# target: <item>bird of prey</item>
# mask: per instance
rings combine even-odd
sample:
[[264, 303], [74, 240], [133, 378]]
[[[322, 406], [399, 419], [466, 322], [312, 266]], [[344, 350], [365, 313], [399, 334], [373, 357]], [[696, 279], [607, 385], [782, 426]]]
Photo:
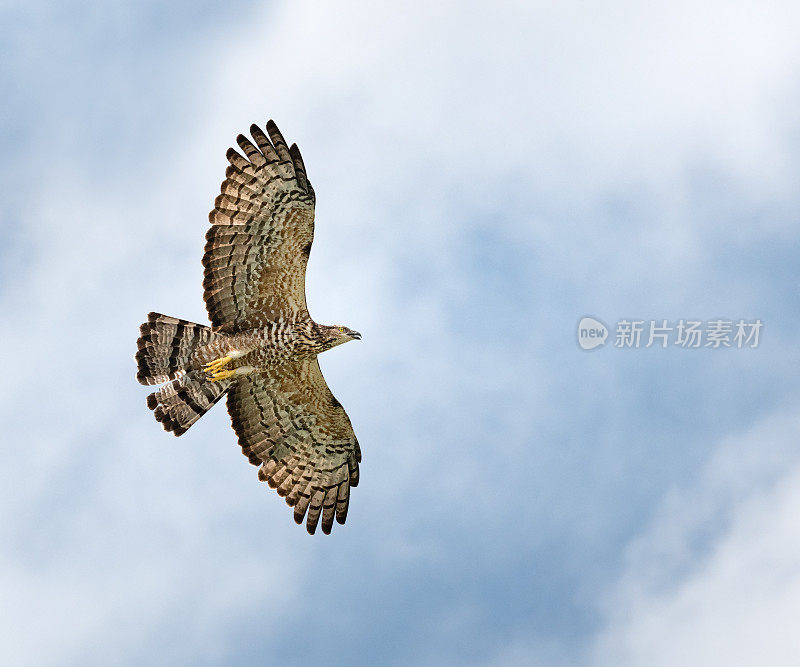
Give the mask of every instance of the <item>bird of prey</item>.
[[308, 312], [305, 295], [305, 273], [313, 238], [315, 195], [296, 144], [288, 146], [273, 120], [268, 121], [265, 134], [256, 124], [251, 126], [252, 141], [241, 134], [236, 139], [243, 155], [232, 148], [226, 153], [230, 164], [211, 213], [204, 258], [204, 298], [211, 323], [210, 327], [152, 312], [141, 326], [137, 346], [138, 382], [148, 385], [164, 384], [147, 397], [147, 404], [164, 428], [179, 437], [225, 395], [232, 425], [245, 456], [258, 467], [258, 478], [277, 490], [294, 509], [294, 518], [313, 535], [321, 517], [322, 532], [330, 534], [334, 518], [343, 525], [348, 511], [350, 488], [358, 484], [361, 452], [349, 418], [325, 382], [316, 355], [361, 335], [348, 327], [316, 324]]

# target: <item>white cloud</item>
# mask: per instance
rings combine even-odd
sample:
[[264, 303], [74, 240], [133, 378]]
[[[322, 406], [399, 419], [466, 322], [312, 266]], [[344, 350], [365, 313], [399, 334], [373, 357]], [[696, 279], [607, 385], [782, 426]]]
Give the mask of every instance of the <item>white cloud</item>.
[[765, 419], [745, 434], [726, 439], [694, 482], [673, 489], [665, 498], [652, 523], [629, 548], [623, 576], [606, 601], [607, 624], [600, 633], [592, 658], [598, 664], [664, 665], [796, 665], [800, 642], [796, 630], [800, 617], [800, 534], [796, 518], [800, 509], [800, 456], [796, 446], [800, 433], [800, 404], [793, 403], [777, 414]]

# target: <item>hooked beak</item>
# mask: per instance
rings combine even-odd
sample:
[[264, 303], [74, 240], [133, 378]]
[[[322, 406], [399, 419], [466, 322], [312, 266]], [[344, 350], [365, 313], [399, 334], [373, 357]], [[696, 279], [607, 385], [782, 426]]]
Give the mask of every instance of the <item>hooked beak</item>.
[[359, 332], [353, 331], [351, 330], [350, 334], [351, 338], [357, 340], [361, 340], [361, 335]]

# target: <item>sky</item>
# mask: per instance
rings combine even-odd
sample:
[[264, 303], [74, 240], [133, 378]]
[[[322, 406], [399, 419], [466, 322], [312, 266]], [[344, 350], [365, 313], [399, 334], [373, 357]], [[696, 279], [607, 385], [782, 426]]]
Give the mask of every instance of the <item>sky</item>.
[[[793, 2], [433, 2], [235, 2], [2, 3], [0, 258], [0, 418], [0, 663], [18, 665], [194, 664], [603, 665], [794, 665], [800, 652], [800, 448], [799, 328], [800, 174], [800, 9]], [[270, 118], [300, 147], [317, 194], [316, 231], [306, 282], [310, 312], [317, 321], [356, 328], [364, 339], [321, 355], [322, 372], [353, 422], [364, 456], [346, 524], [310, 537], [239, 452], [226, 412], [220, 404], [178, 440], [161, 430], [144, 403], [148, 390], [135, 383], [135, 340], [149, 310], [205, 323], [201, 259], [207, 222], [236, 134]], [[762, 321], [758, 347], [616, 347], [619, 321]], [[587, 315], [608, 325], [607, 344], [587, 352], [578, 345], [578, 321]]]

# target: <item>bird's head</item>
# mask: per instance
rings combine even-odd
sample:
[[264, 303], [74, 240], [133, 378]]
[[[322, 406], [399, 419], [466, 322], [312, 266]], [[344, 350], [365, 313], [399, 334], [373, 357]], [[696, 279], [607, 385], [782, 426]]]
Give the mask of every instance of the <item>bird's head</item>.
[[352, 340], [361, 340], [361, 334], [347, 327], [339, 325], [331, 326], [325, 327], [327, 338], [327, 347], [333, 347]]

